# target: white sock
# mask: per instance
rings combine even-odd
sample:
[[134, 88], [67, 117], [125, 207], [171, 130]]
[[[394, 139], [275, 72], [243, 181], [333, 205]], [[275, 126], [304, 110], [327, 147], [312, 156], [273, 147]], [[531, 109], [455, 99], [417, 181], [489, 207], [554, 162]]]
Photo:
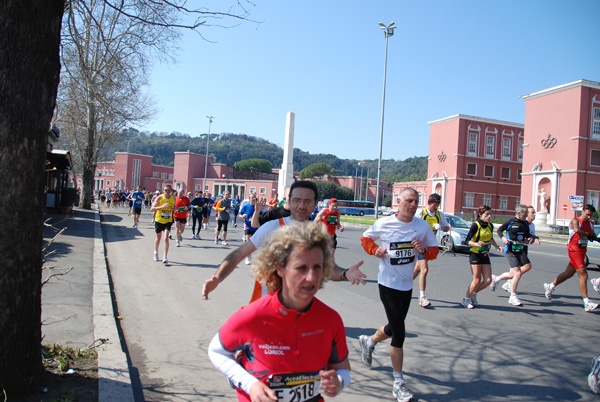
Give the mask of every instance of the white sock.
[[590, 302], [590, 299], [588, 298], [583, 298], [584, 305], [585, 304], [586, 304]]
[[425, 296], [425, 291], [420, 291], [420, 298], [426, 297]]
[[372, 336], [369, 336], [367, 340], [367, 347], [370, 349], [375, 347], [375, 343], [373, 341]]
[[398, 372], [394, 371], [393, 373], [394, 381], [394, 385], [399, 384], [402, 382], [404, 382], [403, 372]]

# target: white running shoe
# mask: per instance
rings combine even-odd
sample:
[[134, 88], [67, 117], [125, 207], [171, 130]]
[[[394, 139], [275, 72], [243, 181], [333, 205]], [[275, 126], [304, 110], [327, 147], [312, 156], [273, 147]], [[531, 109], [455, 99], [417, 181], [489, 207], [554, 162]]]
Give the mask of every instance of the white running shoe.
[[364, 365], [368, 367], [371, 367], [372, 361], [372, 355], [374, 350], [374, 346], [373, 348], [369, 348], [367, 345], [368, 337], [367, 335], [360, 335], [358, 340], [361, 348], [361, 359]]
[[180, 247], [181, 245], [181, 244], [180, 240], [177, 240], [176, 243], [176, 247]]
[[600, 278], [593, 278], [592, 280], [591, 278], [591, 283], [595, 291], [600, 293]]
[[509, 305], [510, 304], [517, 306], [521, 306], [522, 304], [521, 302], [516, 295], [511, 295], [508, 301]]
[[471, 302], [474, 307], [478, 307], [479, 305], [478, 301], [477, 300], [477, 295], [476, 293], [472, 293], [471, 300]]
[[219, 243], [219, 239], [217, 238], [215, 238], [215, 244], [218, 244]]
[[496, 289], [497, 284], [496, 279], [497, 277], [494, 275], [492, 275], [492, 280], [490, 286], [491, 291], [495, 291]]
[[396, 385], [396, 383], [393, 388], [393, 397], [399, 402], [406, 402], [413, 401], [413, 396], [407, 389], [404, 381], [403, 381]]
[[155, 261], [159, 261], [159, 256], [157, 252], [154, 252], [154, 255], [153, 260]]
[[585, 303], [584, 304], [584, 308], [585, 312], [590, 312], [598, 308], [598, 304], [594, 303], [590, 301], [589, 301]]
[[588, 376], [588, 384], [591, 390], [596, 394], [600, 393], [599, 385], [600, 367], [600, 355], [593, 357], [591, 367], [591, 371]]
[[509, 279], [502, 285], [502, 289], [508, 292], [511, 292], [512, 288], [511, 290], [512, 284], [510, 279]]
[[465, 297], [462, 302], [462, 306], [468, 309], [473, 309], [474, 307], [473, 303], [472, 305], [472, 300], [469, 298]]
[[168, 260], [167, 256], [164, 256], [162, 261], [164, 265], [165, 264], [168, 264]]
[[426, 297], [427, 296], [422, 296], [424, 297], [420, 297], [419, 301], [419, 305], [422, 307], [427, 307], [431, 305], [431, 304]]
[[225, 246], [229, 245], [229, 243], [225, 241], [221, 241], [223, 242], [221, 243], [224, 247]]
[[547, 300], [551, 300], [552, 299], [552, 295], [553, 289], [550, 288], [550, 284], [546, 283], [543, 284], [545, 291], [545, 296]]
[[245, 264], [247, 265], [251, 265], [251, 259], [249, 256], [245, 258]]
[[134, 223], [133, 226], [133, 228], [137, 228], [137, 224]]

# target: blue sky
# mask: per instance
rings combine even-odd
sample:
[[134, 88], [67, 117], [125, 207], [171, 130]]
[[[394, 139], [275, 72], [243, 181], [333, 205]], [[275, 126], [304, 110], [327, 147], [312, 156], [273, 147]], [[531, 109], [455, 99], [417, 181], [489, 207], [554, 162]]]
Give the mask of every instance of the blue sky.
[[377, 159], [379, 151], [385, 47], [385, 37], [377, 22], [396, 23], [395, 35], [389, 39], [384, 132], [383, 159], [403, 160], [409, 157], [428, 155], [429, 122], [458, 113], [518, 123], [524, 123], [525, 102], [520, 96], [581, 79], [600, 82], [600, 0], [408, 1], [393, 0], [377, 1], [255, 0], [250, 17], [261, 23], [244, 22], [232, 28], [211, 27], [201, 31], [207, 41], [192, 33], [186, 33], [182, 39], [176, 65], [156, 64], [151, 75], [149, 91], [156, 100], [159, 113], [154, 121], [139, 129], [147, 131], [181, 132], [194, 136], [208, 132], [208, 114], [215, 117], [211, 127], [213, 133], [241, 133], [263, 138], [283, 147], [287, 111], [296, 113], [295, 147], [313, 153], [332, 153], [341, 158]]

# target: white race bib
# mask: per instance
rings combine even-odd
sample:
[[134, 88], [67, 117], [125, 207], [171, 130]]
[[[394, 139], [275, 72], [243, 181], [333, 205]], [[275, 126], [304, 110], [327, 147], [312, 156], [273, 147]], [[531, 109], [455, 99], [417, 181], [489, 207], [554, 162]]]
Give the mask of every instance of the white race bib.
[[413, 246], [411, 242], [390, 242], [390, 246], [388, 251], [388, 255], [390, 258], [390, 265], [400, 265], [409, 264], [413, 262], [416, 254], [416, 251]]
[[320, 399], [320, 379], [319, 372], [305, 372], [303, 373], [292, 373], [271, 375], [267, 380], [268, 387], [275, 390], [279, 402], [318, 402]]

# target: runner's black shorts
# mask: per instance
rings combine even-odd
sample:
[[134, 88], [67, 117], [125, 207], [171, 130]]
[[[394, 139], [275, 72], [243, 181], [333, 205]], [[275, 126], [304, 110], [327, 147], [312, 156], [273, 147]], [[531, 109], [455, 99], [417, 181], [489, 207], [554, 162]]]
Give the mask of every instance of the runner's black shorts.
[[522, 251], [517, 253], [513, 252], [509, 250], [509, 251], [506, 252], [506, 257], [511, 268], [521, 267], [530, 263], [530, 261], [528, 258], [527, 253]]
[[160, 233], [164, 231], [170, 231], [173, 222], [164, 223], [160, 223], [155, 221], [155, 231], [156, 233]]
[[491, 264], [489, 255], [488, 253], [484, 254], [470, 252], [469, 261], [471, 265], [489, 265]]

